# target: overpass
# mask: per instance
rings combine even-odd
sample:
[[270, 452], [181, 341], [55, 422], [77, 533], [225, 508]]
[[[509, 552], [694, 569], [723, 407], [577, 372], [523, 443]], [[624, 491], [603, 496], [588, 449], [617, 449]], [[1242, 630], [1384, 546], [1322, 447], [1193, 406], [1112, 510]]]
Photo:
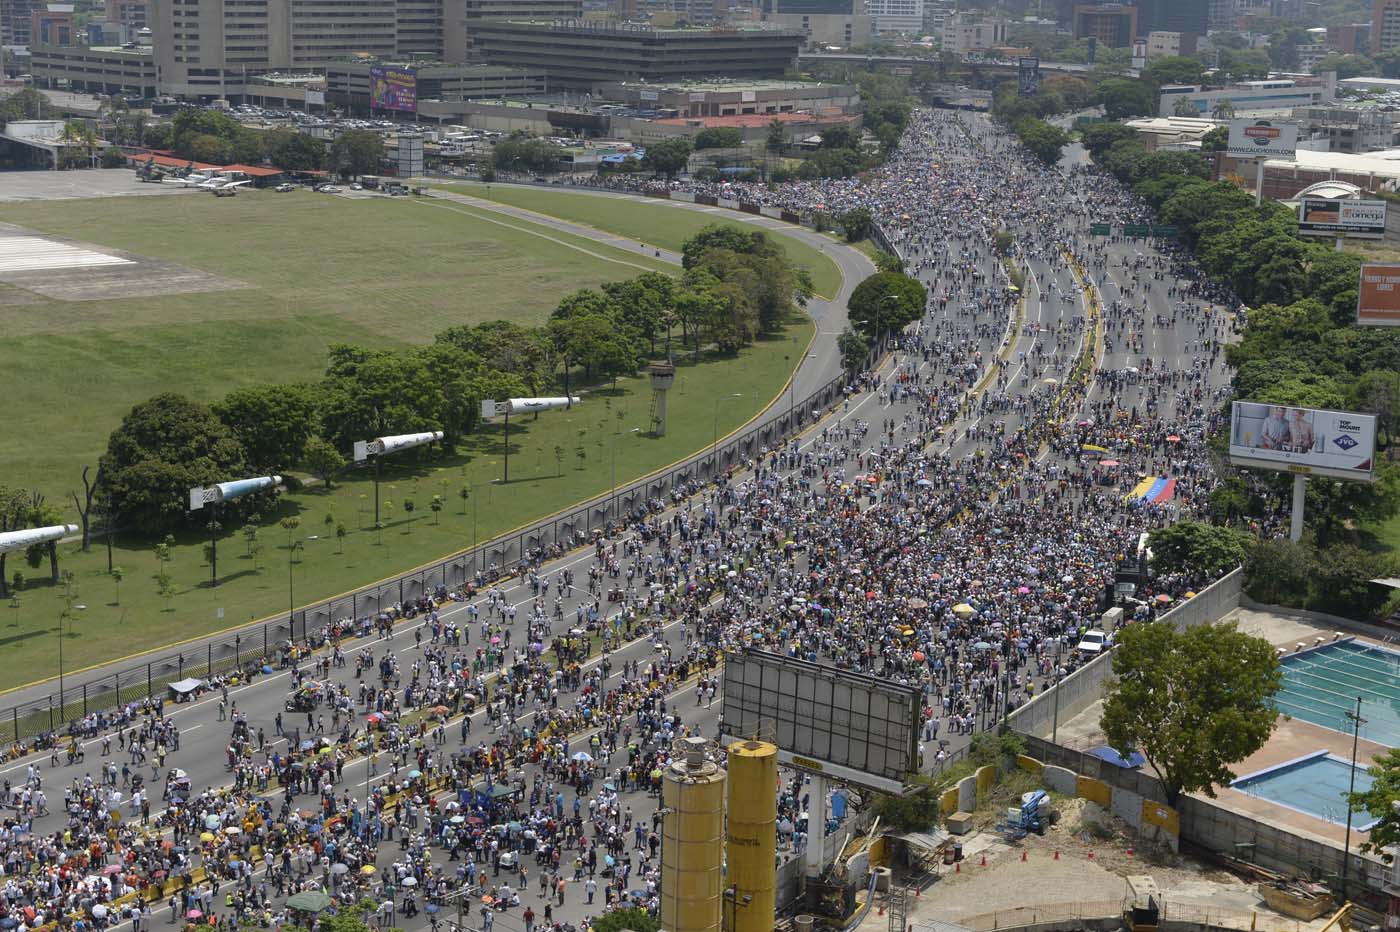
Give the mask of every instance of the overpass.
[[[799, 54], [799, 63], [807, 65], [825, 63], [863, 65], [867, 70], [903, 68], [931, 68], [940, 73], [969, 71], [976, 75], [1001, 79], [1016, 77], [1017, 67], [1015, 62], [955, 60], [950, 62], [938, 57], [879, 55], [859, 53], [828, 53], [808, 52]], [[1041, 60], [1039, 70], [1043, 73], [1065, 74], [1083, 76], [1093, 72], [1097, 65]], [[1134, 69], [1124, 69], [1125, 76], [1136, 77], [1139, 73]]]

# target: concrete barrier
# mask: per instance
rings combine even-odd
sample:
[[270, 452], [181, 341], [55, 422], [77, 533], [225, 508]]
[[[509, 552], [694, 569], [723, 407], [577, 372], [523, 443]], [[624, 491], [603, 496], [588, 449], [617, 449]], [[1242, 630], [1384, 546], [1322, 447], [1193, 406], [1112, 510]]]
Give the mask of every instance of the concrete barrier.
[[1076, 796], [1078, 775], [1073, 771], [1063, 767], [1044, 765], [1042, 773], [1042, 781], [1048, 789], [1066, 796]]

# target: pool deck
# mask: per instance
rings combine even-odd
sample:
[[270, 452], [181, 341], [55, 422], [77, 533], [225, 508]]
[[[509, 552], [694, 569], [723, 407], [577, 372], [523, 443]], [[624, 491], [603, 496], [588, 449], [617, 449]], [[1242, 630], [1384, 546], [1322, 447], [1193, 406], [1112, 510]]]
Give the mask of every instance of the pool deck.
[[[1316, 752], [1325, 750], [1344, 760], [1351, 759], [1351, 736], [1300, 719], [1281, 716], [1276, 729], [1260, 750], [1232, 767], [1238, 777], [1245, 777]], [[1218, 787], [1215, 802], [1256, 819], [1341, 846], [1345, 835], [1345, 827], [1228, 787]], [[1303, 619], [1257, 610], [1240, 608], [1227, 617], [1243, 631], [1265, 639], [1278, 648], [1293, 652], [1300, 642], [1311, 647], [1319, 637], [1332, 642], [1338, 629], [1311, 624]], [[1105, 743], [1099, 723], [1102, 713], [1102, 702], [1096, 702], [1072, 720], [1060, 723], [1058, 739], [1062, 744], [1083, 750]], [[1385, 746], [1363, 739], [1358, 742], [1357, 762], [1360, 767], [1369, 766], [1373, 759], [1388, 750]], [[1355, 630], [1343, 631], [1359, 641], [1382, 646], [1380, 640]], [[1354, 829], [1352, 839], [1353, 849], [1359, 840]]]

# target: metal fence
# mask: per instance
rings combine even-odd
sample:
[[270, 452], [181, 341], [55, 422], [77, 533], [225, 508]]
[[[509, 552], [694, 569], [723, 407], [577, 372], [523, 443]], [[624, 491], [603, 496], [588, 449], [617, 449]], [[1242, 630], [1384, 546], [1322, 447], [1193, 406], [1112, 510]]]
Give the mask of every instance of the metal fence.
[[440, 587], [451, 590], [511, 574], [535, 554], [556, 545], [567, 551], [590, 541], [599, 533], [609, 533], [656, 499], [669, 503], [673, 492], [688, 493], [694, 483], [707, 484], [732, 467], [758, 455], [805, 428], [844, 400], [848, 378], [842, 373], [802, 398], [772, 405], [758, 422], [681, 464], [638, 480], [572, 509], [555, 514], [532, 525], [399, 576], [292, 612], [288, 618], [251, 625], [201, 642], [155, 650], [141, 663], [75, 684], [70, 679], [59, 693], [0, 710], [0, 747], [23, 742], [47, 732], [57, 732], [92, 713], [109, 710], [159, 694], [171, 682], [188, 677], [202, 677], [288, 664], [289, 645], [317, 646], [327, 625], [364, 618], [431, 594]]

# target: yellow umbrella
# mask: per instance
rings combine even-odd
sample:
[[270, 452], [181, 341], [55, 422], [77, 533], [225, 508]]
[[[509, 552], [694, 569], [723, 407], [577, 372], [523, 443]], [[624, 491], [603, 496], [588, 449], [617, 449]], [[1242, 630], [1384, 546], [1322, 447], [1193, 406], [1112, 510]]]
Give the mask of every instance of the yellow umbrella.
[[212, 833], [204, 832], [199, 837], [202, 842], [209, 842], [213, 841], [215, 837]]
[[952, 611], [957, 614], [969, 614], [974, 612], [975, 610], [969, 603], [961, 603], [954, 606]]
[[376, 873], [376, 867], [372, 865], [366, 865], [362, 867], [360, 872], [365, 875], [371, 875]]

